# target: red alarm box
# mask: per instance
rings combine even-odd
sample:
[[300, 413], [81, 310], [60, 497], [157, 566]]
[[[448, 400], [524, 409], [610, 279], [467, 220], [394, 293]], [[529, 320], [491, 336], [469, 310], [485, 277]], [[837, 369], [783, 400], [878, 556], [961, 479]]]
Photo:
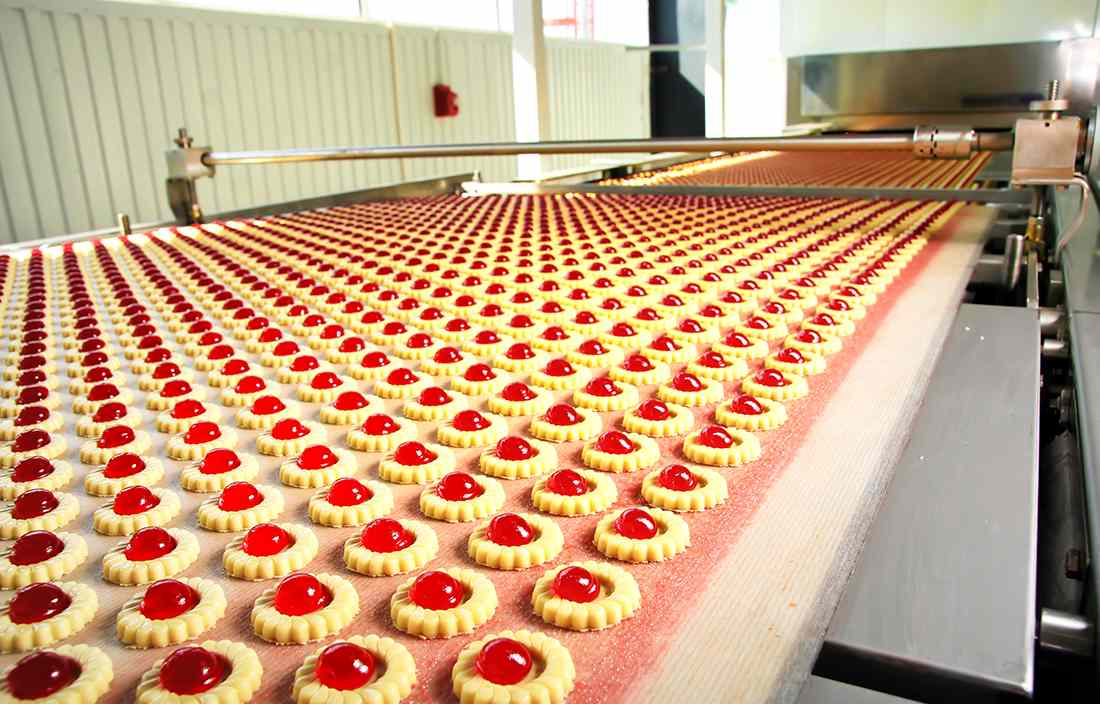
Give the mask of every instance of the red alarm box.
[[459, 111], [457, 100], [458, 96], [448, 85], [442, 84], [437, 84], [433, 86], [433, 94], [434, 114], [438, 117], [458, 116]]

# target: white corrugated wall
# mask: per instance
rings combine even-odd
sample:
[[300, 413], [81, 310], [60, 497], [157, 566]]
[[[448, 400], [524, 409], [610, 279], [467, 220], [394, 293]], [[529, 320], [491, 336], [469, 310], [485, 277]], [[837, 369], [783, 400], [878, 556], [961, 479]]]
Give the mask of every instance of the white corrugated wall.
[[[164, 189], [164, 156], [178, 127], [186, 126], [199, 144], [223, 150], [369, 144], [509, 141], [514, 139], [510, 35], [378, 25], [361, 21], [308, 19], [92, 0], [0, 0], [0, 241], [24, 240], [112, 226], [116, 212], [127, 212], [135, 224], [170, 219]], [[551, 138], [648, 136], [648, 68], [641, 53], [631, 54], [618, 45], [550, 41], [548, 59], [552, 100]], [[516, 160], [503, 157], [223, 167], [214, 179], [199, 180], [200, 200], [208, 213], [478, 169], [488, 181], [514, 178]], [[432, 114], [431, 85], [447, 82], [459, 95], [460, 115], [438, 119]], [[588, 163], [588, 157], [554, 157], [557, 168]]]

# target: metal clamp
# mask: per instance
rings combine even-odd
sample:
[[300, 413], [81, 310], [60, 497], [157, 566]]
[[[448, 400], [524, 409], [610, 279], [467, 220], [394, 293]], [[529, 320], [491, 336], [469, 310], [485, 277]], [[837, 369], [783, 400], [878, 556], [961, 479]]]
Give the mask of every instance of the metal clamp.
[[913, 155], [918, 158], [935, 158], [962, 159], [970, 157], [978, 147], [978, 134], [975, 129], [964, 127], [938, 126], [919, 126], [914, 129], [913, 139]]

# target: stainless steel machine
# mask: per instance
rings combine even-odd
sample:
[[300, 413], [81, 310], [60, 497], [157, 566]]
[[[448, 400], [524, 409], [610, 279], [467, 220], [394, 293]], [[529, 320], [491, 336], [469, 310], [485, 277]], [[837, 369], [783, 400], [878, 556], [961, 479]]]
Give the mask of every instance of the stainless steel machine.
[[[813, 673], [799, 695], [799, 702], [996, 701], [1037, 697], [1048, 701], [1093, 700], [1100, 675], [1094, 635], [1100, 592], [1090, 549], [1100, 543], [1100, 257], [1100, 143], [1095, 139], [1100, 41], [1084, 40], [960, 49], [791, 58], [788, 113], [793, 136], [763, 139], [611, 140], [571, 142], [365, 147], [232, 152], [197, 146], [184, 130], [168, 153], [168, 198], [180, 223], [285, 212], [375, 199], [448, 192], [482, 193], [629, 192], [904, 199], [970, 202], [992, 210], [995, 216], [919, 413], [857, 565], [829, 622]], [[215, 215], [204, 214], [194, 181], [251, 164], [386, 158], [636, 152], [656, 153], [652, 160], [609, 169], [576, 172], [540, 182], [487, 184], [470, 174]], [[759, 183], [708, 185], [619, 180], [633, 174], [654, 174], [714, 155], [763, 151], [908, 155], [915, 160], [959, 160], [992, 154], [962, 187]]]

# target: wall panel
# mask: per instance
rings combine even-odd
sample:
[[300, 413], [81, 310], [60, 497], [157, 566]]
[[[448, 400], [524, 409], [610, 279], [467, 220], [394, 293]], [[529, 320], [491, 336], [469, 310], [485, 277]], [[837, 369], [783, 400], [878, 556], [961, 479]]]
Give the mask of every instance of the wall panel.
[[[365, 22], [221, 12], [171, 6], [79, 0], [0, 0], [0, 241], [24, 240], [113, 226], [116, 212], [127, 212], [135, 224], [170, 219], [164, 192], [164, 154], [179, 127], [186, 126], [198, 144], [226, 150], [368, 144], [412, 144], [511, 141], [515, 139], [510, 34], [375, 25]], [[552, 139], [648, 136], [648, 56], [613, 44], [549, 40], [548, 59], [552, 112], [549, 132]], [[198, 180], [200, 202], [209, 213], [397, 182], [478, 170], [486, 180], [509, 180], [516, 175], [515, 157], [498, 157], [223, 167], [215, 179]], [[442, 81], [459, 93], [460, 114], [452, 119], [434, 117], [431, 86]], [[557, 169], [589, 164], [593, 158], [584, 155], [548, 158], [547, 167]]]

